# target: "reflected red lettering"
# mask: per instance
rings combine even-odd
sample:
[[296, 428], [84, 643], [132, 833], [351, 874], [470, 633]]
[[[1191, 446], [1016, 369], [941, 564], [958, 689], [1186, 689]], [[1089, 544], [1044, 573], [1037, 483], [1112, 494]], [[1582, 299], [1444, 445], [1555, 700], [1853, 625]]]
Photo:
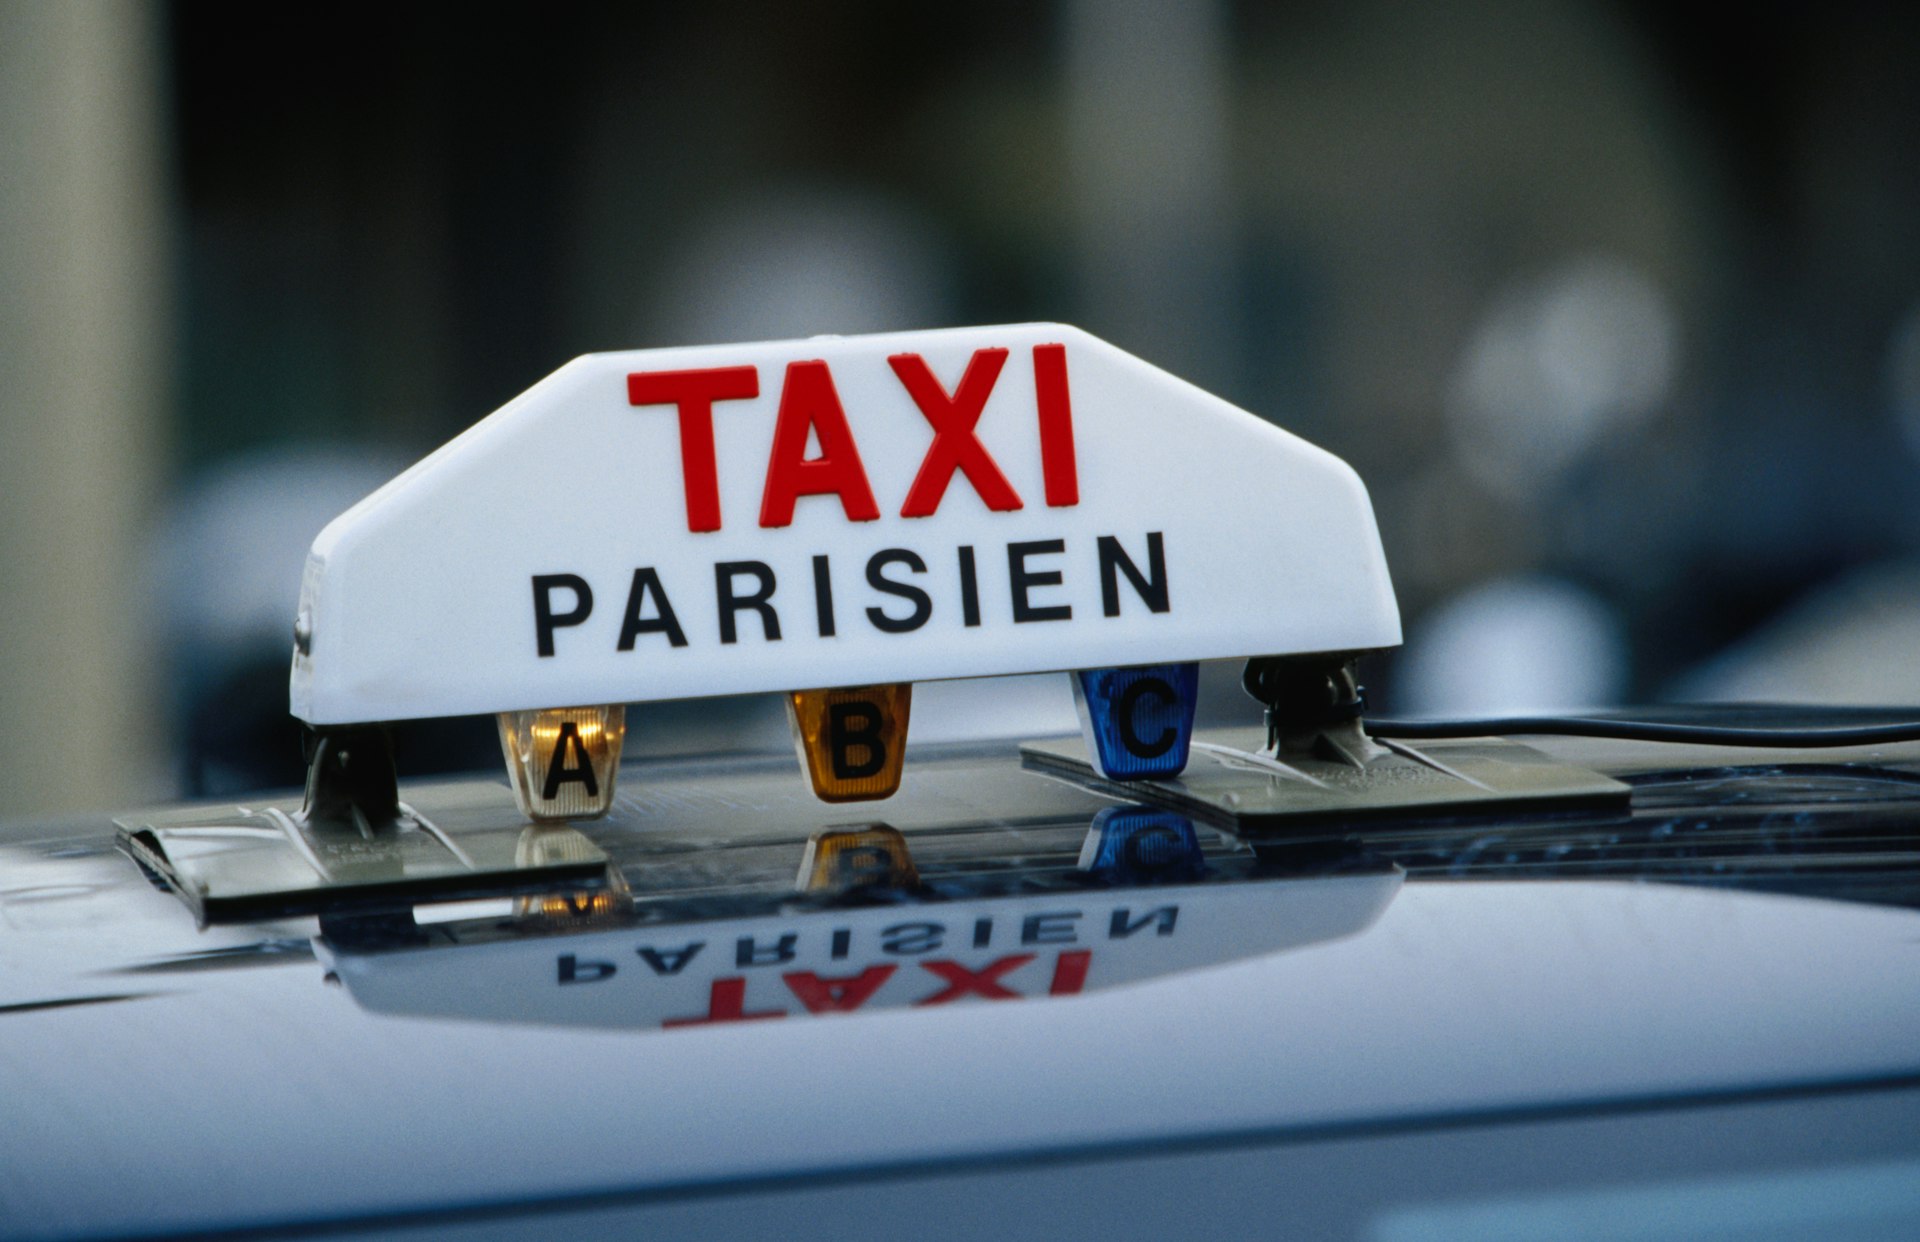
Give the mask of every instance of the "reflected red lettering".
[[1054, 971], [1048, 993], [1055, 996], [1077, 994], [1083, 990], [1090, 965], [1091, 952], [1087, 950], [1062, 952], [1056, 960]]
[[976, 972], [954, 961], [937, 960], [920, 962], [922, 968], [946, 981], [947, 986], [940, 991], [916, 1002], [917, 1007], [948, 1003], [966, 996], [977, 996], [988, 999], [1019, 999], [1020, 994], [999, 982], [1000, 978], [1035, 959], [1033, 954], [1019, 954], [1000, 958]]
[[848, 1012], [861, 1008], [898, 970], [894, 964], [872, 966], [856, 975], [844, 977], [823, 977], [813, 972], [795, 972], [782, 975], [783, 980], [809, 1013]]
[[715, 979], [711, 985], [709, 1011], [704, 1015], [663, 1020], [662, 1026], [668, 1028], [785, 1018], [787, 1012], [780, 1009], [745, 1011], [744, 1006], [746, 982], [744, 978]]

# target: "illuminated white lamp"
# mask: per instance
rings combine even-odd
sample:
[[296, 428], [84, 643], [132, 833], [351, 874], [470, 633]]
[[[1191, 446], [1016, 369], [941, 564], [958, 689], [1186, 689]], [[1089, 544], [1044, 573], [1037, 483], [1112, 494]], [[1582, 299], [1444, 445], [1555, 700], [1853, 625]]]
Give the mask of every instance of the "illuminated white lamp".
[[503, 712], [497, 715], [502, 748], [516, 802], [522, 814], [537, 822], [599, 817], [611, 808], [624, 733], [624, 705], [599, 706]]

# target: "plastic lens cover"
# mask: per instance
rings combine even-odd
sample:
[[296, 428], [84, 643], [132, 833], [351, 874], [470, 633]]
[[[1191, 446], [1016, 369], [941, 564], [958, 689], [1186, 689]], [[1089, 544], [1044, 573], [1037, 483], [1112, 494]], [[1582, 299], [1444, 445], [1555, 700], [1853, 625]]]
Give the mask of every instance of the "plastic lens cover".
[[826, 803], [883, 799], [895, 793], [899, 786], [911, 704], [911, 683], [791, 692], [788, 696], [788, 709], [802, 766], [806, 769], [814, 794]]
[[1198, 664], [1186, 663], [1080, 671], [1071, 675], [1082, 731], [1095, 764], [1106, 777], [1123, 780], [1174, 776], [1186, 767], [1193, 730], [1198, 686]]
[[500, 739], [515, 798], [521, 812], [536, 821], [600, 817], [611, 807], [624, 733], [624, 705], [498, 713]]

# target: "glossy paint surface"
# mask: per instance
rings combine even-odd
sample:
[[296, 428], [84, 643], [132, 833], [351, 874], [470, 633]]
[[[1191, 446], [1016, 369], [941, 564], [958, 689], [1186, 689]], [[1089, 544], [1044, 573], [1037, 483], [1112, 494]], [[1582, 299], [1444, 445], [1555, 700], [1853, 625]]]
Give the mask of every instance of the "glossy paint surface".
[[[1615, 818], [1413, 823], [1338, 843], [1238, 841], [1202, 827], [1205, 876], [1128, 886], [1079, 869], [1087, 834], [1111, 800], [1020, 769], [1011, 752], [956, 752], [911, 764], [892, 820], [914, 851], [926, 891], [810, 899], [793, 885], [806, 840], [832, 813], [795, 789], [789, 761], [717, 761], [621, 774], [628, 815], [688, 802], [731, 846], [590, 826], [629, 882], [633, 905], [610, 923], [531, 922], [524, 914], [457, 910], [410, 943], [344, 933], [316, 944], [312, 921], [195, 930], [182, 904], [148, 884], [97, 824], [10, 827], [0, 849], [0, 1045], [8, 1124], [0, 1128], [0, 1234], [22, 1237], [127, 1234], [429, 1216], [446, 1211], [911, 1173], [999, 1160], [1366, 1133], [1911, 1082], [1920, 1072], [1920, 914], [1900, 846], [1913, 836], [1912, 781], [1896, 755], [1871, 768], [1692, 767], [1665, 777], [1613, 749], [1643, 807]], [[785, 973], [840, 981], [892, 964], [900, 1002], [811, 1016]], [[1022, 952], [1036, 958], [998, 976], [1019, 1001], [964, 994], [938, 1005], [937, 959], [975, 973]], [[786, 1016], [662, 1028], [662, 1019], [700, 1013], [720, 979], [742, 978], [741, 1010]], [[1172, 935], [1109, 941], [1112, 905], [1182, 910]], [[881, 945], [890, 920], [951, 925], [939, 946]], [[1100, 976], [1103, 959], [1152, 942], [1170, 968]], [[559, 994], [632, 986], [630, 998], [571, 1021]], [[707, 956], [663, 976], [637, 950], [698, 941]], [[1084, 985], [1047, 997], [1060, 956], [1091, 953]], [[617, 962], [616, 976], [563, 985], [557, 962]], [[1832, 900], [1848, 877], [1877, 876], [1870, 899]], [[831, 931], [871, 929], [835, 958]], [[1024, 945], [1032, 913], [1081, 913], [1041, 924]], [[987, 946], [971, 942], [979, 918], [996, 920]], [[790, 930], [796, 957], [772, 961]]]

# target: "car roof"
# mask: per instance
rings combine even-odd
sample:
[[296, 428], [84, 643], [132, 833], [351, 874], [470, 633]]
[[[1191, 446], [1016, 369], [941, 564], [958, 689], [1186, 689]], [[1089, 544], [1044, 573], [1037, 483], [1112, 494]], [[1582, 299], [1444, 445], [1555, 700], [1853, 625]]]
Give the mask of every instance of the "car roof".
[[[921, 862], [917, 888], [808, 896], [793, 885], [805, 842], [846, 810], [790, 799], [792, 759], [708, 757], [624, 772], [628, 811], [679, 807], [678, 837], [590, 828], [629, 882], [633, 904], [599, 920], [580, 907], [539, 918], [525, 903], [424, 911], [401, 932], [377, 919], [280, 919], [196, 928], [186, 908], [120, 853], [105, 822], [10, 825], [0, 838], [5, 967], [0, 1050], [14, 1084], [0, 1138], [0, 1221], [9, 1233], [161, 1233], [306, 1222], [430, 1218], [459, 1207], [701, 1193], [1019, 1160], [1319, 1138], [1909, 1084], [1920, 1074], [1912, 813], [1919, 749], [1803, 755], [1534, 739], [1542, 747], [1626, 777], [1635, 807], [1427, 817], [1253, 839], [1198, 823], [1196, 866], [1160, 876], [1091, 875], [1079, 858], [1129, 803], [1030, 769], [1006, 743], [921, 752], [888, 818]], [[787, 975], [812, 974], [818, 992], [889, 966], [873, 1007], [811, 1015]], [[408, 789], [412, 801], [506, 795], [499, 782], [476, 778]], [[787, 1016], [718, 1023], [724, 980], [742, 979], [739, 1010]], [[1086, 953], [1081, 985], [1060, 987], [1065, 958]], [[930, 1003], [961, 978], [960, 1003]]]

